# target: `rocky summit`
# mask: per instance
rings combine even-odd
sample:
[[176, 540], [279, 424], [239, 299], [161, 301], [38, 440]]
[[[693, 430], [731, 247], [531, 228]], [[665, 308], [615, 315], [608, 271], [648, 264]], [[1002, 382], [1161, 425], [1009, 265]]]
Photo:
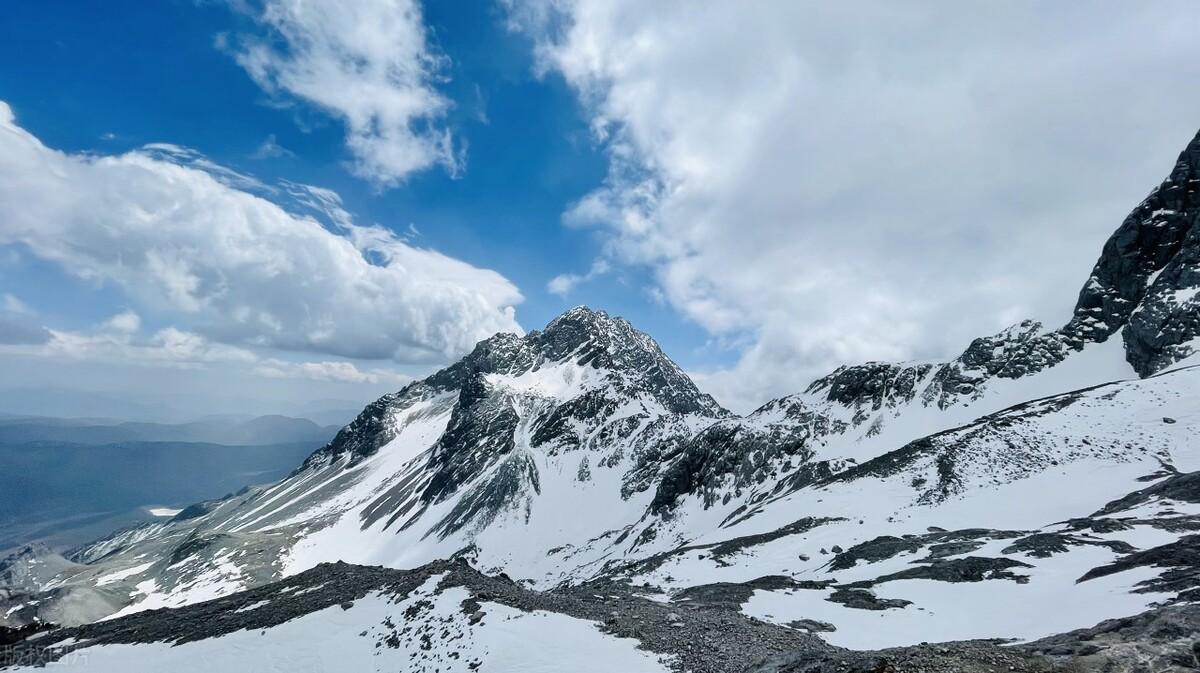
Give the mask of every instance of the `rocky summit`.
[[721, 408], [647, 335], [620, 318], [579, 306], [526, 335], [497, 334], [445, 369], [377, 400], [284, 479], [189, 507], [169, 520], [122, 530], [61, 555], [31, 547], [0, 561], [0, 619], [5, 667], [53, 665], [84, 670], [245, 670], [348, 667], [424, 671], [1174, 671], [1200, 668], [1200, 299], [1200, 141], [1197, 136], [1165, 179], [1117, 228], [1084, 281], [1075, 309], [1054, 329], [1029, 320], [972, 341], [947, 361], [849, 364], [743, 416]]

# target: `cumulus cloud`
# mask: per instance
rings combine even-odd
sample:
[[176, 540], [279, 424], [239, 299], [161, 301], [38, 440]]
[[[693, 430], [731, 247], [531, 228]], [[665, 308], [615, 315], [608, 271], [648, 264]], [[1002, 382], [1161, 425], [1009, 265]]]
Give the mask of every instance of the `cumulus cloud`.
[[610, 263], [603, 259], [596, 259], [586, 274], [561, 274], [551, 279], [547, 285], [547, 291], [558, 296], [566, 296], [578, 285], [592, 280], [610, 271]]
[[361, 369], [355, 363], [344, 361], [297, 361], [261, 356], [252, 350], [213, 342], [201, 335], [174, 327], [167, 327], [146, 335], [140, 334], [141, 322], [136, 313], [126, 310], [88, 330], [55, 330], [38, 325], [31, 315], [0, 311], [0, 354], [51, 359], [58, 363], [71, 361], [141, 367], [165, 367], [173, 369], [196, 370], [217, 367], [221, 372], [242, 371], [270, 379], [295, 379], [340, 383], [401, 386], [412, 381], [412, 377], [383, 368]]
[[[262, 347], [410, 363], [446, 361], [470, 349], [478, 341], [498, 331], [520, 331], [513, 314], [521, 293], [501, 275], [407, 243], [384, 228], [356, 226], [346, 212], [338, 210], [333, 232], [312, 216], [294, 214], [250, 191], [239, 174], [199, 162], [169, 145], [113, 156], [75, 155], [50, 149], [16, 123], [9, 107], [0, 102], [0, 245], [20, 244], [31, 254], [55, 263], [71, 275], [121, 288], [131, 304], [210, 340], [241, 348]], [[331, 209], [339, 204], [334, 194], [319, 191]]]
[[121, 332], [130, 333], [137, 332], [141, 326], [141, 320], [137, 313], [131, 310], [125, 310], [109, 319], [105, 324], [109, 329]]
[[1198, 124], [1200, 43], [1190, 34], [1200, 11], [1190, 2], [1078, 4], [1025, 1], [989, 5], [871, 1], [842, 3], [567, 0], [510, 0], [511, 18], [533, 40], [540, 69], [561, 75], [576, 91], [611, 162], [607, 180], [566, 214], [566, 222], [607, 231], [605, 246], [624, 262], [652, 268], [659, 296], [720, 340], [748, 343], [736, 368], [706, 377], [722, 400], [744, 408], [772, 394], [791, 393], [838, 364], [873, 359], [944, 357], [962, 348], [970, 338], [1026, 316], [1062, 322], [1106, 235], [1166, 172]]
[[451, 103], [434, 88], [441, 69], [440, 58], [429, 46], [418, 0], [359, 0], [349, 3], [332, 0], [265, 0], [260, 7], [233, 3], [252, 15], [269, 34], [261, 37], [243, 36], [232, 43], [223, 37], [225, 48], [232, 49], [238, 62], [259, 85], [270, 93], [298, 98], [343, 121], [355, 173], [382, 186], [393, 186], [414, 172], [439, 164], [453, 174], [462, 165], [450, 133], [438, 123]]
[[343, 361], [292, 362], [275, 359], [267, 359], [257, 365], [254, 370], [257, 374], [271, 378], [292, 379], [303, 379], [362, 384], [391, 384], [399, 387], [412, 381], [412, 377], [384, 369], [373, 369], [367, 370], [359, 369], [354, 363]]
[[94, 331], [55, 330], [37, 326], [46, 337], [37, 340], [21, 341], [0, 341], [5, 346], [0, 352], [34, 357], [140, 366], [165, 366], [181, 368], [192, 368], [221, 363], [253, 363], [259, 358], [247, 349], [212, 342], [200, 335], [173, 327], [164, 328], [144, 338], [132, 332], [114, 329], [107, 323]]

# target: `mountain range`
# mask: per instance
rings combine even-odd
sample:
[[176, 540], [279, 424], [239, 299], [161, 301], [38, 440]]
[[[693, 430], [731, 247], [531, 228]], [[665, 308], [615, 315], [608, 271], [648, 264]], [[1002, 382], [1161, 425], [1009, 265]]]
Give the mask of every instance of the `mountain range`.
[[120, 442], [193, 442], [246, 446], [315, 441], [322, 443], [339, 430], [339, 426], [322, 426], [309, 419], [275, 415], [265, 415], [247, 418], [216, 416], [180, 423], [137, 422], [100, 418], [57, 418], [33, 416], [14, 416], [0, 417], [0, 444], [17, 444], [31, 442], [57, 442], [87, 445], [108, 444]]
[[128, 528], [61, 554], [30, 546], [0, 562], [0, 620], [14, 631], [8, 663], [17, 667], [50, 660], [82, 670], [256, 670], [268, 665], [444, 671], [533, 670], [713, 671], [1062, 670], [1156, 671], [1200, 668], [1200, 435], [1200, 141], [1197, 135], [1167, 177], [1111, 234], [1061, 326], [1026, 321], [966, 344], [960, 354], [941, 362], [874, 362], [842, 367], [745, 415], [733, 414], [700, 390], [651, 338], [621, 318], [578, 306], [526, 335], [497, 334], [445, 369], [378, 399], [282, 480], [188, 507], [169, 520]]
[[338, 426], [320, 426], [308, 419], [277, 416], [247, 417], [209, 417], [179, 424], [119, 421], [112, 419], [13, 416], [0, 416], [0, 555], [30, 542], [40, 542], [57, 550], [71, 548], [121, 527], [167, 517], [196, 500], [236, 491], [248, 483], [269, 483], [287, 475], [294, 465], [336, 434]]

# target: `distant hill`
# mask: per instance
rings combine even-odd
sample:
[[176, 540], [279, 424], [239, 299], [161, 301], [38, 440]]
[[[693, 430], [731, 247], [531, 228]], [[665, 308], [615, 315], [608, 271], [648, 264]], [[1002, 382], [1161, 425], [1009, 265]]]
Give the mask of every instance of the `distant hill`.
[[0, 414], [0, 551], [37, 540], [59, 549], [78, 544], [120, 527], [154, 519], [157, 514], [201, 500], [218, 498], [248, 485], [275, 481], [334, 436], [338, 426], [321, 426], [308, 419], [283, 416], [211, 416], [179, 424], [122, 421], [109, 418], [55, 418]]
[[266, 445], [299, 442], [325, 443], [337, 432], [338, 426], [323, 426], [305, 418], [271, 415], [249, 418], [215, 416], [178, 424], [139, 422], [126, 422], [110, 419], [73, 419], [20, 416], [0, 417], [0, 444], [19, 444], [33, 442], [57, 442], [94, 445], [127, 442], [187, 442], [232, 445]]
[[44, 541], [56, 547], [71, 546], [118, 527], [153, 518], [147, 506], [180, 507], [197, 501], [222, 497], [249, 485], [279, 480], [323, 442], [314, 441], [256, 445], [228, 445], [186, 442], [127, 442], [92, 444], [41, 441], [16, 444], [0, 442], [0, 551], [33, 541]]

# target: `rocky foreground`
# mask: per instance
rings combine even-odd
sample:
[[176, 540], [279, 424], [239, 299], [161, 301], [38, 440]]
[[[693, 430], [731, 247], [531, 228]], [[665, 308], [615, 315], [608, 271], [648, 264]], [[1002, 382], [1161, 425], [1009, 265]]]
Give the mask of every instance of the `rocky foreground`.
[[[651, 656], [645, 662], [664, 670], [710, 673], [758, 672], [831, 673], [901, 671], [1009, 671], [1047, 673], [1053, 671], [1183, 671], [1200, 669], [1200, 605], [1186, 604], [1158, 608], [1134, 616], [1032, 642], [1016, 643], [988, 640], [938, 643], [872, 651], [857, 651], [831, 646], [807, 629], [820, 630], [820, 625], [779, 626], [756, 619], [717, 601], [666, 600], [623, 583], [604, 582], [542, 592], [530, 590], [504, 576], [485, 576], [462, 559], [431, 563], [410, 571], [329, 562], [282, 581], [184, 608], [152, 610], [112, 620], [68, 628], [5, 633], [11, 642], [0, 650], [0, 664], [18, 669], [49, 664], [70, 670], [108, 670], [108, 651], [120, 647], [146, 650], [139, 666], [123, 670], [162, 670], [155, 643], [183, 651], [207, 641], [220, 643], [241, 632], [262, 643], [284, 636], [281, 626], [324, 615], [323, 638], [351, 637], [380, 657], [414, 671], [498, 670], [492, 658], [521, 661], [523, 642], [509, 642], [506, 652], [480, 651], [478, 643], [489, 640], [485, 632], [525, 615], [558, 614], [595, 631], [597, 637], [624, 641]], [[261, 662], [247, 652], [242, 670], [254, 670]], [[560, 670], [579, 670], [586, 662], [562, 660]], [[358, 610], [359, 603], [382, 602], [384, 610]]]

